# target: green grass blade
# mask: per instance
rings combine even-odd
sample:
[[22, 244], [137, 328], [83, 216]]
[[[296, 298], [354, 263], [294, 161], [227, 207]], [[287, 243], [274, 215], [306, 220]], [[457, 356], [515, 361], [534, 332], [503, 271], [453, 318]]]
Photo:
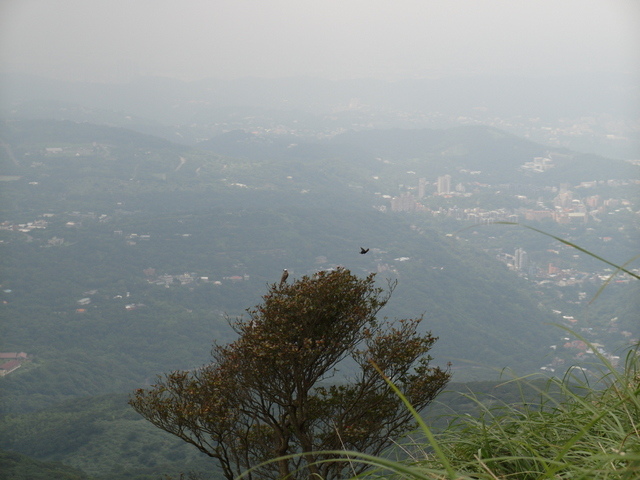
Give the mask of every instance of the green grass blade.
[[640, 258], [640, 254], [633, 257], [622, 265], [622, 267], [617, 269], [607, 278], [603, 284], [598, 290], [591, 300], [590, 299], [589, 304], [593, 303], [618, 273], [623, 270], [620, 268], [626, 267], [632, 263], [639, 258]]
[[427, 438], [435, 453], [447, 472], [447, 476], [452, 480], [458, 478], [455, 471], [440, 446], [435, 437], [420, 415], [397, 387], [382, 371], [374, 362], [371, 362], [372, 365], [398, 397], [399, 397], [417, 422], [420, 428]]

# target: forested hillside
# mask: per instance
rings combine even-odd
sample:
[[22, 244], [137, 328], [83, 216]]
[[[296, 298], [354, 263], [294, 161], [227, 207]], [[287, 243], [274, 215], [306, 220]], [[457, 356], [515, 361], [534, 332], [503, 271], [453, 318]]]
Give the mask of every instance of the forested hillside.
[[[110, 364], [103, 374], [111, 379], [97, 392], [117, 391], [169, 368], [199, 365], [211, 341], [229, 334], [224, 315], [234, 316], [256, 303], [266, 283], [275, 281], [283, 267], [298, 275], [342, 264], [356, 272], [379, 271], [379, 281], [398, 277], [399, 285], [387, 313], [392, 316], [425, 314], [427, 327], [442, 338], [438, 346], [447, 356], [442, 361], [461, 359], [465, 362], [533, 368], [546, 346], [529, 338], [552, 335], [544, 324], [548, 319], [513, 276], [481, 254], [433, 232], [415, 232], [404, 219], [372, 210], [367, 195], [350, 182], [358, 179], [357, 165], [342, 165], [329, 158], [327, 163], [275, 159], [268, 169], [264, 161], [238, 160], [197, 151], [120, 129], [52, 122], [9, 123], [4, 134], [15, 161], [4, 156], [18, 178], [5, 182], [4, 195], [10, 198], [6, 219], [18, 222], [46, 220], [46, 228], [3, 230], [5, 288], [12, 291], [6, 298], [5, 349], [27, 351], [35, 357], [30, 369], [6, 381], [20, 384], [32, 375], [38, 376], [54, 362], [57, 375], [70, 376], [79, 367], [61, 368], [60, 360], [70, 365], [80, 358], [86, 380], [69, 389], [61, 381], [39, 383], [42, 390], [50, 383], [57, 385], [59, 395], [86, 394], [99, 379], [100, 364]], [[194, 280], [158, 285], [159, 275], [191, 275]], [[357, 254], [362, 244], [372, 249], [366, 257]], [[85, 297], [92, 302], [83, 309], [77, 302]]]
[[[3, 448], [50, 460], [75, 458], [71, 464], [93, 474], [90, 465], [102, 452], [93, 441], [97, 432], [110, 431], [119, 420], [132, 422], [131, 413], [108, 414], [102, 424], [97, 413], [79, 414], [96, 395], [115, 394], [119, 406], [128, 392], [153, 382], [157, 373], [198, 367], [208, 361], [211, 344], [235, 338], [228, 322], [259, 302], [269, 283], [277, 282], [284, 267], [295, 277], [344, 266], [359, 276], [376, 271], [379, 285], [399, 281], [383, 316], [403, 318], [424, 315], [422, 326], [440, 338], [432, 351], [435, 365], [451, 362], [455, 381], [494, 378], [505, 366], [525, 375], [545, 365], [563, 332], [551, 324], [559, 320], [532, 285], [497, 260], [490, 250], [425, 224], [416, 215], [390, 212], [388, 198], [419, 176], [437, 177], [451, 154], [461, 160], [461, 169], [482, 169], [482, 181], [499, 180], [506, 171], [516, 172], [526, 159], [545, 152], [545, 147], [485, 128], [426, 131], [345, 134], [324, 142], [276, 143], [247, 134], [232, 133], [194, 148], [120, 128], [52, 121], [13, 121], [2, 123], [0, 152], [2, 209], [0, 236], [1, 302], [0, 351], [25, 353], [29, 356], [18, 369], [1, 378], [3, 425]], [[180, 451], [162, 438], [162, 448], [145, 440], [135, 468], [154, 468]], [[24, 433], [24, 415], [36, 413], [49, 430], [63, 435], [46, 448]], [[132, 431], [125, 440], [115, 432], [108, 442], [119, 444], [123, 455], [146, 434]], [[67, 415], [74, 418], [74, 430], [59, 429]], [[609, 163], [610, 170], [625, 174], [628, 164]], [[561, 181], [574, 168], [569, 166], [552, 181]], [[114, 452], [113, 464], [122, 463]]]

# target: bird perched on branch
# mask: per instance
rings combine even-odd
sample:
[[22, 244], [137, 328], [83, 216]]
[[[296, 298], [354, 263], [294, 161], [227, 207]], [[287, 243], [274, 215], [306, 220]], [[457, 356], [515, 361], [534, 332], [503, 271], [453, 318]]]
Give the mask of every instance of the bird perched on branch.
[[365, 249], [362, 247], [360, 247], [360, 254], [364, 255], [365, 254], [369, 251], [369, 248]]
[[280, 283], [281, 287], [286, 281], [289, 275], [289, 273], [287, 269], [283, 269], [283, 272], [281, 278]]

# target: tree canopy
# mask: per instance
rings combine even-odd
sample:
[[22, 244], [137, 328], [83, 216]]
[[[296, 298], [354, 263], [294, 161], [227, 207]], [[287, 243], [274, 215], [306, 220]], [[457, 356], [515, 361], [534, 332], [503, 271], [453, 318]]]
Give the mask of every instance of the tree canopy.
[[[397, 437], [413, 428], [412, 416], [373, 365], [378, 367], [402, 392], [417, 409], [422, 409], [432, 401], [448, 382], [451, 374], [445, 369], [430, 366], [429, 351], [437, 339], [429, 333], [419, 334], [417, 328], [423, 317], [394, 321], [378, 321], [377, 314], [388, 301], [395, 287], [392, 282], [386, 290], [375, 285], [375, 273], [361, 279], [344, 269], [304, 277], [292, 283], [271, 284], [261, 304], [247, 310], [247, 316], [234, 320], [238, 339], [228, 345], [213, 345], [211, 363], [197, 370], [173, 372], [163, 376], [149, 389], [138, 389], [129, 401], [133, 408], [156, 426], [177, 436], [218, 460], [227, 480], [249, 470], [248, 478], [302, 478], [314, 473], [328, 480], [359, 473], [367, 466], [354, 466], [329, 451], [348, 450], [379, 454]], [[338, 367], [350, 373], [337, 377]]]

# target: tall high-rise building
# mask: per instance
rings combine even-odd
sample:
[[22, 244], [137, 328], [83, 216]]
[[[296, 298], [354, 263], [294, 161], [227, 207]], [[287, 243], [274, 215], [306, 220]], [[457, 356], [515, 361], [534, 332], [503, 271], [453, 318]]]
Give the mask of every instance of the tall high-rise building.
[[572, 203], [573, 197], [572, 193], [570, 191], [566, 191], [564, 192], [559, 194], [555, 197], [553, 201], [555, 206], [566, 208], [570, 207]]
[[419, 178], [418, 187], [418, 198], [421, 199], [425, 197], [426, 191], [427, 182], [425, 178]]
[[514, 261], [514, 266], [516, 270], [521, 271], [527, 271], [529, 264], [529, 260], [527, 252], [523, 248], [519, 248], [515, 250]]
[[451, 192], [451, 176], [447, 174], [443, 176], [439, 176], [437, 180], [437, 192], [439, 195], [448, 194]]

